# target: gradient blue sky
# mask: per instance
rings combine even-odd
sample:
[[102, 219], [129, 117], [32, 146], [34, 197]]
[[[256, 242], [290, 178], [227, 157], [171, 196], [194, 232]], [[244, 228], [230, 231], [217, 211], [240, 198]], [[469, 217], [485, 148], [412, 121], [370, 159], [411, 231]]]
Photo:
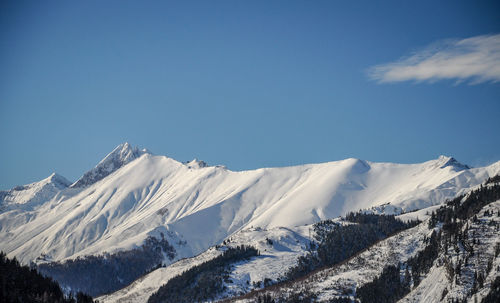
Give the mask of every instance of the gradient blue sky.
[[39, 180], [54, 171], [73, 181], [93, 166], [117, 145], [125, 141], [184, 162], [196, 157], [212, 164], [223, 164], [234, 170], [330, 161], [353, 157], [374, 161], [413, 163], [436, 158], [441, 154], [453, 156], [462, 162], [477, 166], [500, 160], [500, 83], [493, 81], [472, 82], [453, 79], [380, 83], [367, 75], [370, 68], [408, 57], [446, 39], [459, 39], [500, 33], [500, 5], [497, 1], [300, 1], [21, 1], [1, 1], [0, 25], [0, 190]]

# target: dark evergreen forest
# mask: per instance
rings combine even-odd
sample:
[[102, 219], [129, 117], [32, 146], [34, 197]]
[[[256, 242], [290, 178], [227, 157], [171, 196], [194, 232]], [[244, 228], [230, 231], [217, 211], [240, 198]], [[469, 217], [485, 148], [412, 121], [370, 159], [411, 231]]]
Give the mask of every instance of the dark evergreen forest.
[[341, 262], [351, 257], [372, 245], [378, 241], [384, 239], [397, 232], [413, 227], [420, 223], [419, 221], [402, 222], [391, 215], [385, 215], [367, 214], [359, 212], [357, 213], [350, 213], [346, 215], [345, 220], [349, 223], [356, 223], [354, 224], [340, 224], [331, 220], [322, 221], [314, 225], [316, 243], [311, 243], [310, 251], [304, 256], [298, 258], [297, 265], [289, 270], [283, 280], [291, 280], [299, 278], [319, 268], [327, 266], [332, 266]]
[[31, 302], [38, 303], [90, 303], [94, 302], [92, 297], [81, 292], [76, 293], [76, 297], [71, 296], [65, 297], [58, 283], [51, 279], [40, 274], [36, 269], [25, 266], [21, 266], [19, 262], [15, 259], [11, 259], [7, 258], [5, 253], [0, 252], [0, 302], [11, 303]]
[[497, 276], [492, 284], [490, 291], [486, 297], [485, 296], [481, 302], [482, 303], [496, 303], [500, 302], [500, 275], [498, 278]]
[[162, 234], [162, 239], [151, 237], [147, 238], [144, 244], [139, 248], [127, 251], [122, 251], [112, 254], [107, 254], [96, 256], [87, 256], [63, 262], [54, 262], [42, 264], [38, 266], [39, 271], [45, 275], [52, 277], [62, 285], [71, 287], [71, 289], [85, 292], [95, 296], [112, 292], [122, 288], [128, 285], [136, 279], [156, 268], [160, 267], [165, 254], [169, 259], [173, 259], [176, 254], [174, 247], [171, 246]]

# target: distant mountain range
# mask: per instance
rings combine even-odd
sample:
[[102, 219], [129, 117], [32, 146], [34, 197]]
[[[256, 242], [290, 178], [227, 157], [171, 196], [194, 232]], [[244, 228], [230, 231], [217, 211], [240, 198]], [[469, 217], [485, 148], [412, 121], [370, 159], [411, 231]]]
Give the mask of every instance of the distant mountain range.
[[[124, 143], [118, 146], [91, 170], [72, 183], [56, 173], [41, 181], [0, 192], [0, 249], [26, 264], [33, 262], [53, 275], [69, 268], [61, 269], [54, 265], [85, 258], [92, 256], [104, 256], [119, 263], [125, 252], [133, 252], [142, 256], [136, 272], [152, 272], [143, 278], [149, 281], [137, 289], [137, 283], [101, 300], [107, 302], [129, 297], [131, 302], [144, 301], [165, 282], [166, 277], [219, 254], [215, 246], [230, 242], [253, 245], [270, 258], [260, 258], [261, 271], [241, 269], [240, 274], [250, 279], [248, 283], [265, 280], [274, 281], [307, 252], [314, 223], [335, 218], [362, 209], [371, 213], [405, 216], [409, 212], [422, 220], [428, 218], [430, 212], [443, 203], [476, 188], [488, 178], [500, 174], [500, 161], [485, 167], [471, 168], [450, 157], [441, 156], [437, 159], [417, 164], [376, 163], [352, 158], [333, 162], [235, 172], [221, 166], [210, 166], [199, 160], [183, 163]], [[119, 280], [104, 292], [117, 290], [139, 276], [135, 274]], [[89, 294], [100, 295], [101, 291], [85, 289]], [[66, 283], [67, 289], [74, 290], [75, 286]], [[151, 257], [149, 263], [144, 261], [146, 255]], [[245, 293], [248, 288], [237, 290]]]

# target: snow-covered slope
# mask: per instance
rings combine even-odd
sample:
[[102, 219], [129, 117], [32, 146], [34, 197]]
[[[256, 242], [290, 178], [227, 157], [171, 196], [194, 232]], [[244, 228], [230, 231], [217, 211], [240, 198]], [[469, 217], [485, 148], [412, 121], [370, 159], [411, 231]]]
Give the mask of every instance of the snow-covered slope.
[[[64, 189], [33, 209], [5, 209], [0, 214], [0, 242], [9, 256], [16, 256], [23, 262], [28, 262], [43, 254], [55, 260], [138, 247], [147, 236], [162, 232], [170, 237], [169, 242], [186, 241], [186, 245], [178, 246], [177, 259], [198, 254], [238, 231], [252, 227], [270, 228], [299, 226], [338, 216], [349, 211], [383, 204], [388, 202], [406, 211], [438, 204], [463, 192], [500, 172], [500, 162], [487, 167], [468, 169], [447, 157], [416, 164], [375, 163], [356, 159], [280, 168], [266, 168], [248, 171], [234, 172], [222, 167], [207, 166], [198, 161], [184, 164], [164, 156], [157, 156], [131, 148], [128, 143], [118, 147], [92, 170], [70, 188]], [[86, 185], [82, 189], [77, 184]]]
[[298, 257], [307, 251], [309, 226], [302, 226], [291, 229], [282, 227], [278, 227], [267, 230], [260, 228], [250, 228], [237, 232], [229, 238], [224, 240], [224, 244], [214, 246], [194, 257], [180, 260], [166, 267], [160, 268], [142, 277], [126, 287], [111, 294], [97, 298], [99, 302], [108, 303], [118, 303], [147, 302], [148, 298], [164, 284], [174, 277], [195, 266], [219, 256], [224, 251], [225, 247], [235, 247], [241, 245], [249, 245], [258, 249], [261, 255], [246, 262], [241, 262], [233, 266], [230, 277], [231, 282], [225, 284], [228, 289], [220, 296], [227, 297], [238, 295], [243, 292], [247, 292], [255, 287], [255, 283], [259, 282], [262, 288], [265, 278], [275, 281], [285, 273], [287, 269], [295, 264]]
[[[396, 265], [415, 255], [422, 247], [425, 238], [430, 236], [432, 230], [428, 229], [426, 224], [420, 224], [377, 243], [366, 250], [338, 265], [320, 270], [304, 278], [287, 284], [281, 285], [278, 291], [283, 292], [296, 292], [305, 289], [318, 295], [318, 302], [327, 302], [331, 299], [348, 295], [355, 293], [356, 288], [372, 280], [380, 274], [385, 266], [390, 265]], [[235, 299], [234, 302], [255, 302], [254, 298], [247, 299]]]

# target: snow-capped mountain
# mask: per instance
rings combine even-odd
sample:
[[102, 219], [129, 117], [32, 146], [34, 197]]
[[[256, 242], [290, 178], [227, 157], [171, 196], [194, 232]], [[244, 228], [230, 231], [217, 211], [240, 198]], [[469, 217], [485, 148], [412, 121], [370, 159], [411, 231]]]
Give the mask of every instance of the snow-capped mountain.
[[118, 146], [102, 160], [98, 163], [96, 167], [87, 172], [79, 179], [70, 186], [73, 188], [79, 188], [88, 186], [104, 178], [113, 172], [132, 161], [138, 158], [145, 153], [149, 153], [146, 149], [140, 150], [136, 147], [133, 147], [127, 142]]
[[[233, 233], [251, 226], [265, 228], [298, 226], [336, 217], [350, 211], [390, 203], [407, 211], [441, 203], [479, 184], [488, 177], [500, 172], [500, 161], [487, 167], [467, 169], [446, 157], [417, 164], [377, 163], [353, 159], [317, 164], [234, 172], [222, 167], [195, 165], [198, 161], [185, 164], [164, 156], [157, 156], [124, 143], [117, 147], [96, 166], [68, 189], [61, 189], [57, 195], [49, 194], [44, 202], [28, 213], [22, 209], [7, 210], [0, 213], [0, 226], [9, 233], [0, 233], [3, 249], [25, 262], [33, 260], [42, 253], [56, 260], [91, 254], [127, 249], [137, 246], [149, 235], [160, 230], [188, 242], [179, 257], [186, 257], [200, 253]], [[27, 199], [16, 200], [14, 195], [8, 203], [21, 203]]]
[[[56, 176], [23, 187], [25, 192], [14, 189], [1, 194], [0, 206], [0, 241], [2, 250], [26, 263], [69, 260], [78, 257], [139, 249], [146, 239], [165, 237], [175, 250], [175, 259], [164, 258], [163, 263], [167, 265], [180, 259], [197, 255], [233, 236], [241, 238], [244, 232], [256, 239], [268, 231], [289, 228], [299, 244], [308, 232], [297, 227], [336, 217], [351, 211], [373, 208], [378, 213], [398, 213], [437, 205], [467, 191], [500, 172], [500, 161], [486, 167], [470, 168], [449, 157], [442, 156], [437, 159], [417, 164], [380, 163], [351, 159], [325, 163], [234, 172], [222, 166], [209, 166], [199, 159], [184, 163], [124, 144], [118, 146], [95, 167], [71, 185], [67, 180]], [[282, 250], [290, 252], [285, 259], [300, 255], [303, 251], [284, 245]], [[31, 200], [29, 208], [19, 206]]]

